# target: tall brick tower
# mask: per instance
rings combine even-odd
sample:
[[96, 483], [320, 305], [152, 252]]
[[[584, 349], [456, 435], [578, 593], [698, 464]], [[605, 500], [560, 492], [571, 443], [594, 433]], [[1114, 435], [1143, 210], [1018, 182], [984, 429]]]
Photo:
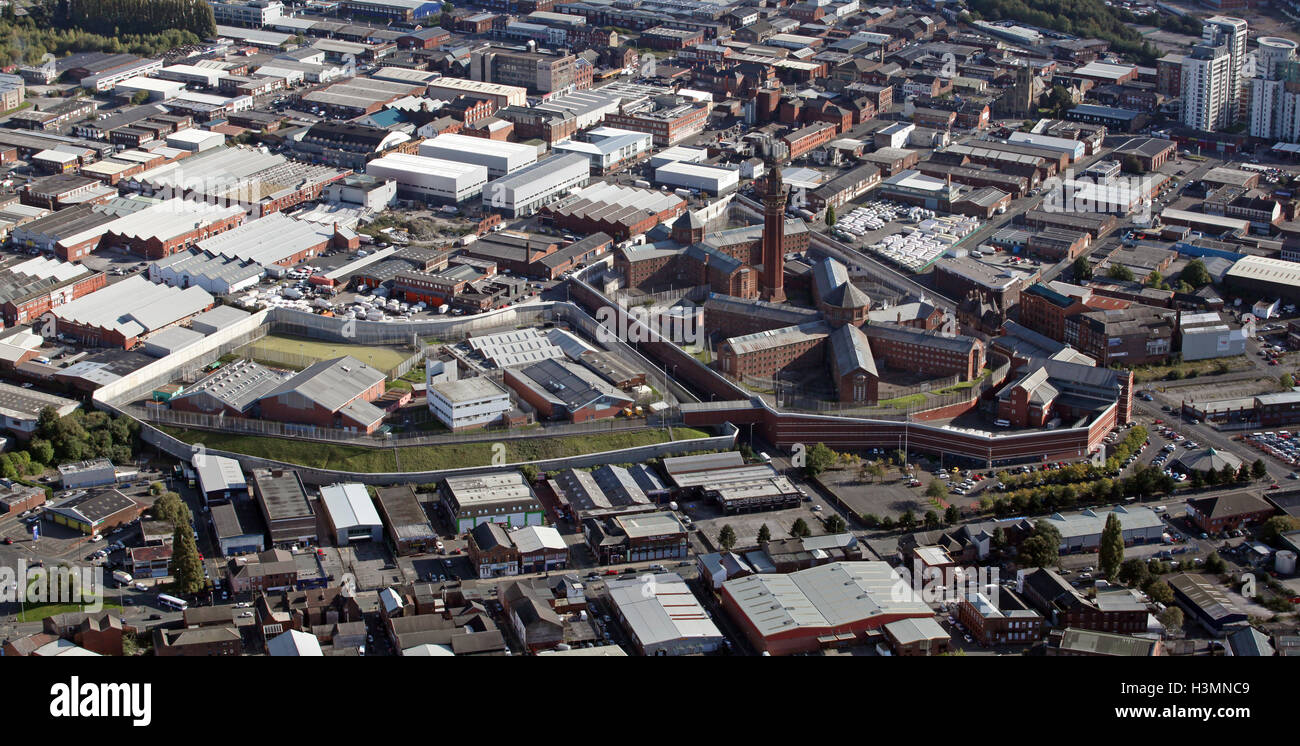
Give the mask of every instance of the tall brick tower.
[[771, 302], [784, 302], [786, 298], [783, 287], [784, 273], [784, 258], [783, 243], [787, 196], [781, 177], [779, 166], [774, 158], [769, 158], [766, 164], [768, 171], [766, 182], [766, 189], [762, 197], [764, 205], [764, 225], [762, 239], [762, 263], [763, 267], [761, 296], [763, 300]]

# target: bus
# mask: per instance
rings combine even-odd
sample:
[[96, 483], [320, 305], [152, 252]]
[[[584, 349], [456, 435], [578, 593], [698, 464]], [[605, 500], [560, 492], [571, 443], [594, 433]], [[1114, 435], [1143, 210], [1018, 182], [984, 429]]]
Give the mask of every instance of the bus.
[[188, 609], [188, 602], [178, 598], [165, 594], [159, 594], [157, 598], [159, 603], [167, 607], [182, 611]]

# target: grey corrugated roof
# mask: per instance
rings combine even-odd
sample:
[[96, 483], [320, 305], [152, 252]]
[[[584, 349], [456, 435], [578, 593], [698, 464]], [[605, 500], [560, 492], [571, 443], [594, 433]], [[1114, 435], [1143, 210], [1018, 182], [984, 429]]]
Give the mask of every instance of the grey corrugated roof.
[[360, 394], [386, 378], [384, 373], [350, 356], [317, 362], [286, 381], [267, 394], [263, 398], [279, 396], [286, 393], [294, 392], [332, 412], [340, 411]]
[[933, 331], [926, 331], [890, 323], [874, 323], [867, 326], [864, 330], [869, 338], [882, 338], [940, 348], [966, 353], [978, 344], [978, 340], [972, 337], [960, 335], [946, 336]]
[[861, 369], [878, 376], [877, 369], [867, 336], [857, 327], [851, 324], [846, 324], [830, 334], [833, 370], [837, 379], [851, 371]]

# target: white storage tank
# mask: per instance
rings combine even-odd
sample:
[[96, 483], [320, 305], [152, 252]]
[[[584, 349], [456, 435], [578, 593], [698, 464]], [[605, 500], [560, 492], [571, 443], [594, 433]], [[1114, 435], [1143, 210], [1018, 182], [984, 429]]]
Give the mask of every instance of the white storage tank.
[[1294, 574], [1296, 570], [1297, 554], [1289, 550], [1282, 550], [1275, 553], [1274, 558], [1274, 568], [1279, 575], [1290, 575]]

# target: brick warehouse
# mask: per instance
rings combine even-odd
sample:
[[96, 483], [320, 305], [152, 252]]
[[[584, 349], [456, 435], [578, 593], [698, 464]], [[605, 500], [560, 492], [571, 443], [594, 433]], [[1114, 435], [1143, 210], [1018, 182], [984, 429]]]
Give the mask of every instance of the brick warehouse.
[[244, 210], [237, 206], [221, 207], [175, 198], [118, 219], [109, 224], [100, 242], [100, 248], [122, 248], [147, 259], [162, 259], [178, 251], [189, 248], [200, 241], [243, 224], [246, 217]]
[[[101, 289], [107, 284], [107, 275], [102, 272], [93, 272], [83, 267], [56, 262], [46, 259], [34, 259], [0, 269], [0, 315], [7, 326], [30, 323], [49, 310]], [[77, 273], [68, 278], [69, 271]]]

